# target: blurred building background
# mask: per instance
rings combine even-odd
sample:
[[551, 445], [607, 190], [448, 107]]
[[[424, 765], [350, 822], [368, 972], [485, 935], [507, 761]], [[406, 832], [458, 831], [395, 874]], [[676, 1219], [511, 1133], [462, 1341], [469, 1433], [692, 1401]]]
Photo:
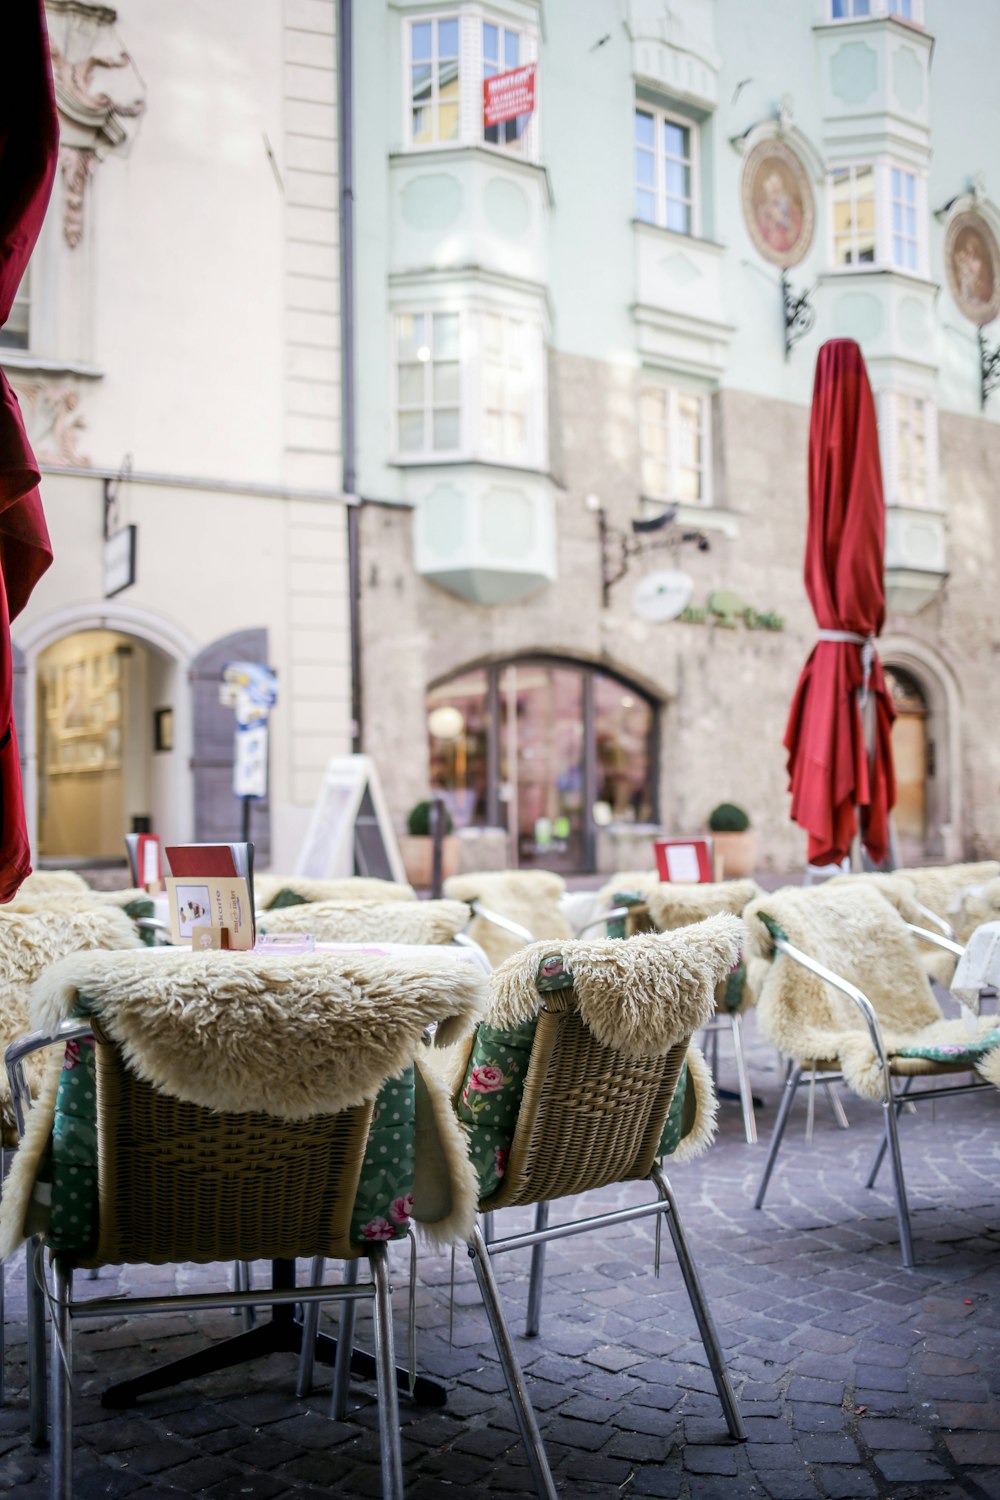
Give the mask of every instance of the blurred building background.
[[[445, 791], [468, 865], [495, 858], [506, 829], [512, 861], [573, 871], [649, 864], [649, 828], [696, 833], [720, 800], [748, 809], [765, 867], [801, 864], [805, 837], [788, 822], [782, 735], [792, 690], [816, 632], [802, 583], [809, 406], [816, 349], [831, 336], [860, 342], [876, 393], [888, 514], [883, 659], [895, 685], [899, 844], [907, 860], [981, 855], [1000, 841], [1000, 688], [997, 681], [999, 390], [992, 396], [1000, 299], [1000, 149], [990, 68], [1000, 42], [1000, 11], [979, 0], [424, 0], [180, 0], [168, 7], [50, 0], [51, 39], [60, 52], [63, 172], [2, 361], [19, 388], [48, 471], [43, 489], [58, 560], [15, 629], [23, 670], [22, 738], [42, 855], [93, 855], [100, 799], [174, 837], [236, 836], [229, 712], [216, 701], [220, 666], [245, 656], [278, 667], [269, 806], [254, 812], [277, 864], [291, 864], [326, 757], [357, 745], [374, 755], [398, 823], [433, 786]], [[102, 575], [108, 530], [138, 527], [137, 580], [110, 598]]]

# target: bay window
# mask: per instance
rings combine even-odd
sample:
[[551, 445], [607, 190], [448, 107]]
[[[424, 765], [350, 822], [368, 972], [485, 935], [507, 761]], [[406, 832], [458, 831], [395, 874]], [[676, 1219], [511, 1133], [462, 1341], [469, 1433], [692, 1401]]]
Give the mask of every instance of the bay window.
[[469, 5], [445, 14], [414, 17], [404, 22], [407, 127], [406, 148], [416, 150], [450, 146], [487, 145], [535, 161], [538, 157], [537, 107], [496, 123], [486, 123], [486, 84], [490, 79], [535, 65], [538, 53], [538, 34], [529, 28], [520, 29], [480, 8]]
[[899, 270], [922, 278], [928, 275], [928, 231], [927, 186], [926, 175], [890, 159], [881, 159], [832, 165], [827, 176], [830, 213], [830, 250], [833, 269], [841, 270], [870, 267]]

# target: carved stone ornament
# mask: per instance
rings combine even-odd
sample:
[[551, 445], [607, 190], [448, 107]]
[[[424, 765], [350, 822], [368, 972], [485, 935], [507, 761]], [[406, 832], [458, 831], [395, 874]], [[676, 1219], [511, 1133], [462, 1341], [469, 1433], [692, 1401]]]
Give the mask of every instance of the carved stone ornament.
[[949, 290], [960, 312], [973, 323], [981, 327], [993, 321], [1000, 313], [1000, 247], [991, 225], [982, 214], [972, 209], [957, 213], [949, 222], [946, 234], [944, 255]]
[[83, 236], [84, 200], [86, 184], [96, 165], [96, 158], [93, 152], [70, 146], [62, 146], [58, 155], [63, 186], [63, 236], [71, 250], [79, 244]]
[[38, 462], [65, 467], [89, 467], [91, 460], [79, 451], [78, 441], [87, 424], [79, 411], [80, 390], [70, 381], [35, 381], [28, 383], [13, 379], [12, 386], [21, 406], [28, 438]]
[[757, 251], [771, 264], [786, 269], [799, 264], [806, 256], [813, 242], [815, 226], [815, 203], [808, 174], [800, 158], [784, 140], [775, 137], [760, 141], [745, 157], [741, 179], [742, 210], [749, 235]]

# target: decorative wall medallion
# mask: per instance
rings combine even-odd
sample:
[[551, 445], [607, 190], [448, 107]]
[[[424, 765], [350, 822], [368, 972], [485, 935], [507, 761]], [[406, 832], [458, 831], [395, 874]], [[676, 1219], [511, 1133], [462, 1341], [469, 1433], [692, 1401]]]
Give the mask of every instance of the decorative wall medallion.
[[741, 181], [742, 209], [747, 228], [755, 248], [770, 263], [782, 268], [792, 268], [804, 259], [812, 244], [815, 226], [815, 204], [807, 172], [798, 155], [783, 141], [773, 137], [754, 146], [745, 159]]
[[964, 316], [979, 327], [991, 323], [1000, 313], [1000, 248], [993, 230], [981, 214], [970, 210], [958, 214], [949, 222], [945, 243], [945, 263], [949, 288], [956, 304]]

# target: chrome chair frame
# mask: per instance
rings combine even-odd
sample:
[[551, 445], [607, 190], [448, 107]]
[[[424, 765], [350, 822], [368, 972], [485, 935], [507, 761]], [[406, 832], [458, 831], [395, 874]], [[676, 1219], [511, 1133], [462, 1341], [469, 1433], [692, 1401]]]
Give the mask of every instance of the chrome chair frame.
[[[403, 1475], [388, 1259], [384, 1243], [366, 1244], [363, 1254], [371, 1265], [371, 1281], [358, 1284], [356, 1262], [346, 1262], [351, 1272], [340, 1285], [325, 1284], [317, 1276], [305, 1287], [253, 1290], [248, 1282], [238, 1290], [141, 1298], [115, 1296], [73, 1300], [73, 1270], [53, 1255], [54, 1293], [41, 1286], [42, 1243], [36, 1238], [29, 1243], [29, 1286], [37, 1295], [29, 1296], [28, 1323], [29, 1400], [32, 1442], [42, 1444], [46, 1438], [44, 1324], [46, 1299], [52, 1307], [50, 1366], [51, 1440], [50, 1500], [73, 1500], [72, 1385], [72, 1332], [74, 1319], [133, 1313], [138, 1315], [177, 1310], [252, 1309], [264, 1305], [298, 1302], [308, 1307], [327, 1301], [341, 1301], [352, 1309], [357, 1300], [371, 1300], [373, 1308], [380, 1458], [384, 1500], [403, 1500]], [[64, 1021], [53, 1034], [33, 1032], [7, 1046], [5, 1057], [19, 1131], [23, 1134], [31, 1101], [22, 1063], [29, 1054], [51, 1045], [94, 1036], [89, 1025]]]
[[[774, 938], [775, 949], [844, 994], [857, 1008], [865, 1021], [877, 1058], [882, 1077], [883, 1139], [865, 1185], [873, 1187], [886, 1152], [890, 1159], [902, 1264], [906, 1270], [915, 1265], [911, 1225], [896, 1118], [906, 1104], [972, 1092], [991, 1087], [985, 1080], [953, 1086], [934, 1086], [910, 1094], [911, 1080], [905, 1080], [903, 1088], [896, 1091], [877, 1013], [864, 992], [777, 934]], [[789, 1074], [776, 1120], [762, 1177], [753, 1206], [758, 1211], [762, 1207], [794, 1099], [805, 1070], [803, 1063], [795, 1063]], [[906, 927], [915, 937], [960, 956], [963, 947], [943, 935], [907, 922]], [[815, 1074], [817, 1081], [828, 1083], [841, 1080], [843, 1075], [839, 1069]]]

